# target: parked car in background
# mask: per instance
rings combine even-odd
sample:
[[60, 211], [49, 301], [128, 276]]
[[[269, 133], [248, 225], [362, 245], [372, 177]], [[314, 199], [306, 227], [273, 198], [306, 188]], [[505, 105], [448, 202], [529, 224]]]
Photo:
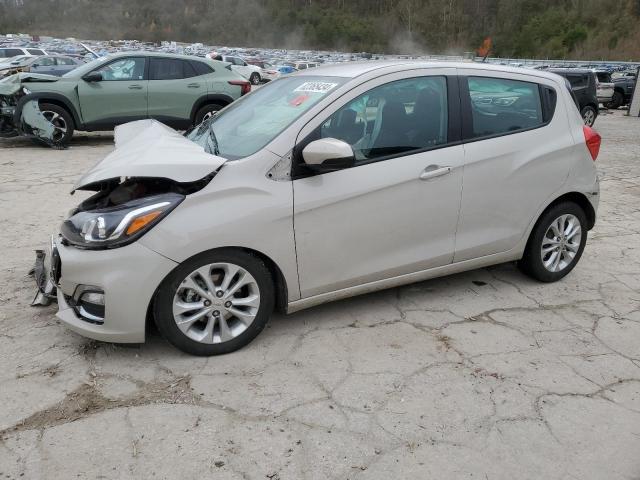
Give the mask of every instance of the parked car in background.
[[249, 80], [252, 85], [259, 85], [262, 80], [262, 69], [258, 66], [249, 64], [241, 58], [236, 56], [216, 55], [210, 57], [215, 60], [225, 62], [230, 64], [232, 70], [238, 73], [248, 80]]
[[0, 63], [0, 78], [9, 75], [21, 72], [40, 73], [58, 76], [65, 74], [86, 62], [67, 56], [51, 55], [46, 56], [22, 56], [11, 58], [8, 62]]
[[574, 94], [576, 104], [584, 121], [585, 125], [589, 126], [593, 126], [599, 113], [599, 105], [596, 87], [596, 74], [591, 70], [567, 68], [558, 69], [554, 68], [547, 71], [560, 75], [565, 78], [568, 82]]
[[596, 91], [598, 102], [601, 104], [605, 104], [611, 101], [613, 97], [614, 93], [614, 83], [611, 76], [611, 73], [605, 70], [595, 70], [596, 78]]
[[58, 296], [58, 318], [72, 330], [101, 341], [143, 343], [148, 319], [153, 318], [161, 334], [177, 348], [195, 355], [227, 354], [251, 342], [264, 328], [275, 309], [290, 313], [329, 301], [514, 260], [524, 273], [541, 282], [559, 281], [578, 264], [596, 217], [600, 189], [595, 165], [601, 137], [582, 122], [563, 79], [548, 73], [475, 63], [432, 63], [399, 61], [341, 64], [300, 72], [272, 82], [203, 123], [185, 137], [151, 120], [136, 122], [116, 129], [116, 149], [77, 181], [74, 190], [96, 191], [73, 210], [38, 258], [35, 270], [41, 296]]
[[613, 77], [614, 87], [614, 93], [612, 99], [605, 106], [612, 109], [616, 109], [622, 106], [628, 105], [631, 101], [637, 80], [634, 72], [625, 72], [620, 75], [620, 74]]
[[303, 70], [317, 67], [319, 65], [318, 63], [310, 62], [297, 62], [290, 65], [292, 66], [298, 70]]
[[24, 47], [4, 47], [0, 49], [0, 58], [9, 58], [19, 56], [34, 56], [47, 55], [46, 51], [40, 48]]
[[259, 67], [261, 70], [260, 74], [262, 81], [269, 82], [267, 81], [272, 81], [280, 77], [280, 73], [275, 65], [263, 60], [257, 60], [247, 60], [247, 63]]
[[[179, 129], [186, 129], [202, 121], [251, 90], [250, 83], [221, 63], [197, 57], [145, 52], [115, 54], [92, 61], [60, 77], [31, 73], [22, 73], [5, 78], [0, 84], [0, 101], [2, 105], [0, 124], [0, 137], [21, 134], [33, 134], [50, 144], [63, 146], [68, 144], [75, 130], [89, 131], [110, 130], [120, 124], [141, 119], [152, 118]], [[34, 101], [42, 114], [55, 128], [45, 138], [36, 131], [46, 129], [24, 121], [23, 114], [31, 112], [27, 105]]]

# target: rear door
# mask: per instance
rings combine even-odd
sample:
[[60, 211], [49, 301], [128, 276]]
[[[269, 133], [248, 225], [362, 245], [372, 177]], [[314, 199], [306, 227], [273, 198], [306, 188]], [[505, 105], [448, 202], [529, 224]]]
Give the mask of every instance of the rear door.
[[148, 99], [148, 113], [150, 117], [176, 127], [187, 128], [190, 124], [190, 118], [193, 106], [200, 97], [207, 94], [207, 86], [203, 76], [198, 74], [190, 62], [183, 59], [151, 57], [149, 67]]
[[562, 100], [557, 91], [558, 86], [551, 80], [516, 74], [497, 72], [483, 72], [472, 69], [460, 69], [460, 87], [463, 110], [463, 131], [465, 155], [464, 178], [460, 222], [456, 239], [455, 262], [505, 252], [515, 247], [525, 234], [536, 213], [564, 183], [568, 174], [569, 157], [574, 154], [574, 143], [564, 108], [555, 105]]
[[93, 70], [102, 74], [102, 80], [96, 82], [78, 81], [78, 93], [82, 115], [85, 125], [89, 128], [96, 129], [101, 128], [110, 129], [116, 125], [135, 120], [147, 118], [147, 82], [145, 74], [146, 62], [146, 57], [127, 57], [115, 59]]

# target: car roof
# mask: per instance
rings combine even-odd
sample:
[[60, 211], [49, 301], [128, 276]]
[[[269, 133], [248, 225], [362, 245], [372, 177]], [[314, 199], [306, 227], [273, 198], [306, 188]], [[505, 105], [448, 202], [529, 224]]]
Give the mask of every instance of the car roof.
[[147, 56], [148, 57], [159, 57], [180, 59], [189, 60], [198, 60], [206, 62], [208, 59], [203, 57], [199, 57], [194, 55], [186, 55], [166, 53], [162, 52], [142, 51], [129, 51], [127, 52], [119, 52], [110, 54], [107, 56], [111, 59], [115, 58]]
[[310, 70], [304, 70], [294, 74], [301, 76], [328, 76], [354, 78], [376, 71], [390, 73], [416, 69], [454, 68], [492, 72], [510, 73], [550, 79], [556, 79], [555, 75], [542, 70], [524, 69], [520, 67], [514, 67], [476, 62], [463, 62], [404, 60], [384, 60], [378, 61], [347, 62], [329, 65], [322, 65]]
[[552, 72], [565, 73], [590, 74], [595, 72], [596, 71], [591, 69], [569, 68], [551, 68], [548, 70]]

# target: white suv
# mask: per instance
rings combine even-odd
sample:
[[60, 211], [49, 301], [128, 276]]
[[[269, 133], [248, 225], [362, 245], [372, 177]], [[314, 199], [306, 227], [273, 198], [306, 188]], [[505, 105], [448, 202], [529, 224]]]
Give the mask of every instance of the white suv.
[[290, 313], [328, 301], [514, 260], [526, 274], [545, 283], [561, 279], [577, 265], [595, 221], [600, 191], [595, 165], [601, 137], [583, 123], [563, 78], [549, 73], [480, 64], [414, 63], [400, 61], [343, 64], [297, 73], [273, 82], [227, 107], [184, 137], [152, 119], [117, 127], [115, 151], [87, 173], [74, 188], [97, 192], [72, 211], [47, 250], [39, 253], [36, 271], [42, 297], [52, 296], [57, 286], [58, 317], [73, 330], [95, 339], [118, 342], [144, 342], [146, 317], [153, 317], [161, 333], [175, 346], [196, 356], [227, 353], [246, 345], [263, 329], [274, 309]]
[[210, 57], [211, 59], [226, 62], [231, 64], [231, 69], [241, 75], [248, 80], [249, 80], [252, 85], [258, 85], [262, 82], [263, 70], [257, 66], [249, 64], [241, 58], [234, 56], [214, 55]]

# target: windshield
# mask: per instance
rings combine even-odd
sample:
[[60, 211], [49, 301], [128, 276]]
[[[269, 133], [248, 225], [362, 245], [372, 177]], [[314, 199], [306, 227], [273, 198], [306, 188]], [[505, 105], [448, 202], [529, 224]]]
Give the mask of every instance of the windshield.
[[207, 152], [232, 160], [246, 157], [255, 153], [272, 141], [279, 134], [324, 97], [347, 80], [340, 77], [298, 76], [288, 77], [274, 81], [236, 102], [217, 115], [204, 122], [187, 135], [187, 138], [204, 147]]

